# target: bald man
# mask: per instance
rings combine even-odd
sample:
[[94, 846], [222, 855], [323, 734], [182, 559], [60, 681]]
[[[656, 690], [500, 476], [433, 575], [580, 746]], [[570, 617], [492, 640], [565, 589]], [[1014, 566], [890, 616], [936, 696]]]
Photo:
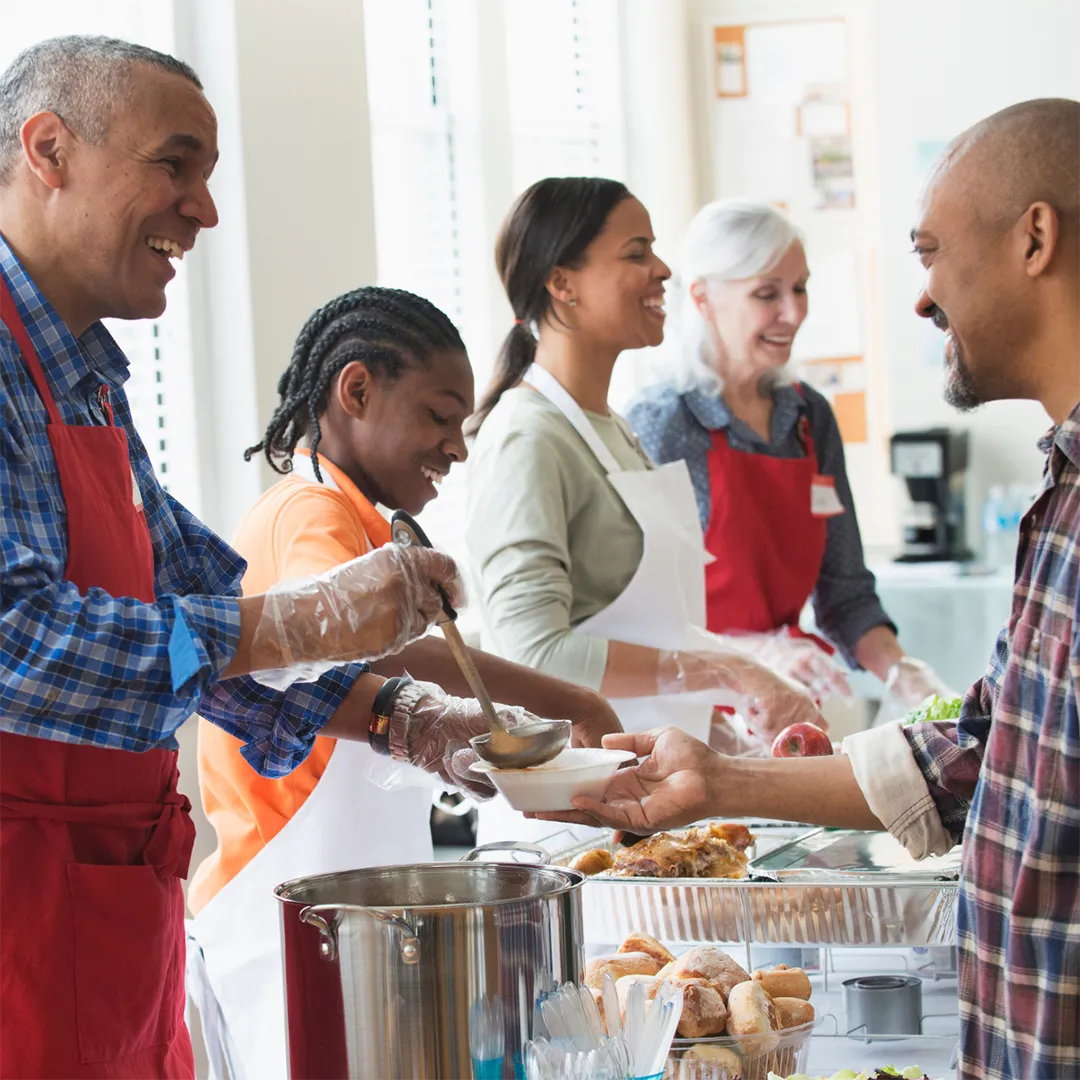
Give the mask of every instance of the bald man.
[[1021, 528], [1012, 614], [998, 641], [986, 675], [967, 693], [959, 721], [875, 729], [845, 740], [842, 757], [754, 760], [724, 758], [675, 729], [605, 737], [604, 745], [635, 750], [646, 761], [619, 774], [601, 803], [582, 799], [575, 820], [643, 833], [711, 816], [750, 815], [867, 829], [887, 828], [918, 858], [947, 851], [964, 837], [964, 851], [958, 913], [961, 1076], [994, 1080], [1077, 1080], [1080, 1068], [1080, 403], [1080, 102], [1038, 99], [999, 112], [958, 137], [935, 168], [923, 194], [912, 238], [927, 277], [915, 309], [946, 332], [947, 399], [961, 410], [1008, 397], [1039, 400], [1055, 425], [1040, 444], [1047, 456], [1043, 485]]

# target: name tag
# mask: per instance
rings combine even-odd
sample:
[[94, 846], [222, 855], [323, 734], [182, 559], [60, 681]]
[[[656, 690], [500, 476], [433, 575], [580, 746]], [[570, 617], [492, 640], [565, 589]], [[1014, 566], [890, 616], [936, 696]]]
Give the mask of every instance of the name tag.
[[812, 480], [811, 491], [811, 512], [814, 517], [830, 517], [842, 514], [846, 511], [836, 492], [834, 478], [821, 475], [815, 475]]
[[131, 467], [132, 498], [134, 507], [138, 512], [142, 512], [143, 508], [143, 502], [141, 493], [133, 467]]

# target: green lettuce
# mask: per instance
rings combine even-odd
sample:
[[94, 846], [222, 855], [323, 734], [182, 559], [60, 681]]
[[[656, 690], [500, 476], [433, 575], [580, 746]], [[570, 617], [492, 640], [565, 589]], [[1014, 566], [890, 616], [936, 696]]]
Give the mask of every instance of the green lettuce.
[[938, 695], [933, 695], [928, 698], [917, 708], [909, 712], [903, 723], [910, 724], [957, 719], [960, 714], [963, 698], [958, 696], [944, 698]]

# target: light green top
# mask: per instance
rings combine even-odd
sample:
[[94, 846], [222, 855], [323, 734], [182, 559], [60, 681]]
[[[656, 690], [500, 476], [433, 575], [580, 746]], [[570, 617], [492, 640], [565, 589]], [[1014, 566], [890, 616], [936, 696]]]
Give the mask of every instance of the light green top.
[[[602, 466], [562, 413], [542, 394], [523, 386], [507, 391], [482, 425], [468, 463], [468, 504], [465, 536], [471, 572], [479, 586], [485, 625], [482, 648], [512, 660], [595, 689], [600, 686], [607, 662], [607, 639], [570, 631], [616, 599], [632, 578], [643, 554], [642, 532], [609, 482]], [[653, 467], [623, 418], [585, 414], [622, 469], [639, 470]]]

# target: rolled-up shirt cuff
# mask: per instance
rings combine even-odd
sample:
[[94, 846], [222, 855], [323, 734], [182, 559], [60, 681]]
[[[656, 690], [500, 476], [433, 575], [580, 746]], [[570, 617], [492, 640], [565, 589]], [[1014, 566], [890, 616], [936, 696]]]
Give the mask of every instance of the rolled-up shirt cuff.
[[174, 617], [168, 643], [168, 652], [173, 692], [179, 694], [198, 676], [203, 685], [211, 678], [218, 676], [227, 667], [238, 647], [240, 636], [239, 599], [234, 596], [194, 596], [184, 597], [173, 595], [171, 599]]
[[955, 842], [944, 826], [929, 788], [898, 722], [847, 736], [843, 741], [841, 751], [851, 761], [855, 777], [872, 811], [895, 838], [901, 842], [914, 859], [947, 853]]

